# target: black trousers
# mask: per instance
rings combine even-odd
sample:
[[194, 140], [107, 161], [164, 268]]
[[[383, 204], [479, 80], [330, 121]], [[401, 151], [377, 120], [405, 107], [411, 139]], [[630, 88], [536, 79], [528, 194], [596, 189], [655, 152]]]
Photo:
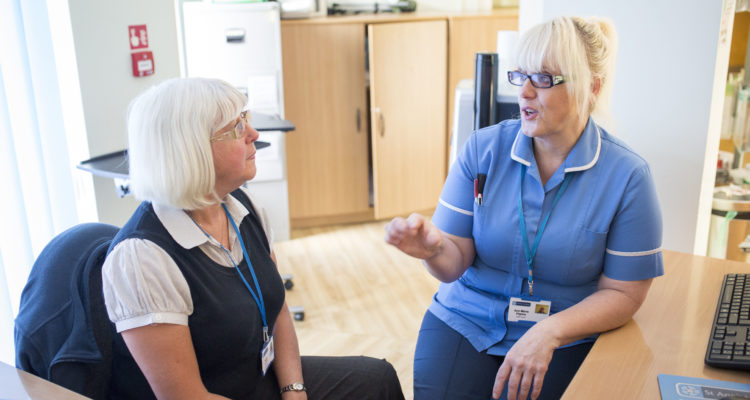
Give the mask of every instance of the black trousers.
[[[477, 351], [466, 338], [439, 319], [428, 310], [424, 317], [417, 344], [414, 362], [414, 400], [487, 400], [491, 398], [491, 392], [497, 372], [504, 358]], [[548, 400], [560, 398], [593, 345], [591, 342], [555, 350], [543, 383], [539, 399]], [[507, 399], [507, 383], [500, 398]]]
[[[301, 356], [304, 383], [307, 388], [308, 400], [347, 400], [351, 399], [366, 400], [403, 400], [404, 397], [396, 371], [390, 363], [384, 360], [362, 356], [335, 357]], [[254, 398], [260, 400], [276, 400], [281, 399], [277, 379], [271, 368], [257, 389]]]

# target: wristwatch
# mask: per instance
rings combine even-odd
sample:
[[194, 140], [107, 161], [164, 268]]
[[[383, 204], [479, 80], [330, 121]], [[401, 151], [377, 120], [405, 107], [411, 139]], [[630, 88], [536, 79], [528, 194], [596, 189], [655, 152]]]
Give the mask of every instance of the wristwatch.
[[297, 382], [293, 383], [282, 388], [281, 387], [280, 393], [282, 394], [289, 391], [306, 391], [306, 388], [307, 389], [303, 383]]

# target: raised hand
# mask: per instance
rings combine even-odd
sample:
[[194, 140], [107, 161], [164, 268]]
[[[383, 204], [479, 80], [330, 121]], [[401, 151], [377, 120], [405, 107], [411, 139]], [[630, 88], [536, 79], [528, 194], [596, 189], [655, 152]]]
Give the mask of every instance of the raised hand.
[[438, 254], [443, 243], [443, 238], [441, 232], [425, 217], [416, 213], [412, 213], [408, 218], [396, 217], [386, 225], [385, 230], [386, 232], [385, 241], [407, 254], [420, 259], [426, 260]]

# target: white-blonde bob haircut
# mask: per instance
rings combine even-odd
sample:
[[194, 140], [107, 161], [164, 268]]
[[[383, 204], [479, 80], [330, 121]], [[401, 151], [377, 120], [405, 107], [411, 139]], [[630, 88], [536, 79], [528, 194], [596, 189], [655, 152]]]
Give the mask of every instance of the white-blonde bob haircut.
[[246, 97], [234, 87], [222, 80], [199, 78], [173, 78], [147, 89], [129, 104], [127, 123], [129, 146], [129, 174], [132, 192], [137, 199], [188, 210], [199, 209], [221, 201], [215, 191], [215, 172], [210, 137], [238, 117], [246, 104]]
[[[617, 44], [616, 30], [610, 20], [600, 18], [558, 17], [547, 22], [534, 26], [522, 35], [519, 42], [517, 60], [519, 69], [527, 73], [545, 72], [555, 75], [559, 74], [565, 76], [565, 85], [569, 93], [576, 102], [581, 116], [593, 115], [595, 119], [610, 120], [609, 108]], [[597, 80], [601, 81], [599, 91], [595, 96], [593, 89]]]

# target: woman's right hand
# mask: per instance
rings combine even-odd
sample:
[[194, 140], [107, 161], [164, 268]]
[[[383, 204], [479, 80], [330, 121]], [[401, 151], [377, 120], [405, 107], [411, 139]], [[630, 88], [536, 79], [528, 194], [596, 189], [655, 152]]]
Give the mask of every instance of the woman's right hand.
[[439, 254], [442, 248], [443, 242], [443, 238], [440, 230], [436, 227], [425, 217], [416, 213], [412, 213], [408, 218], [396, 217], [386, 225], [385, 230], [386, 232], [385, 241], [407, 254], [414, 257], [425, 260], [429, 259]]

